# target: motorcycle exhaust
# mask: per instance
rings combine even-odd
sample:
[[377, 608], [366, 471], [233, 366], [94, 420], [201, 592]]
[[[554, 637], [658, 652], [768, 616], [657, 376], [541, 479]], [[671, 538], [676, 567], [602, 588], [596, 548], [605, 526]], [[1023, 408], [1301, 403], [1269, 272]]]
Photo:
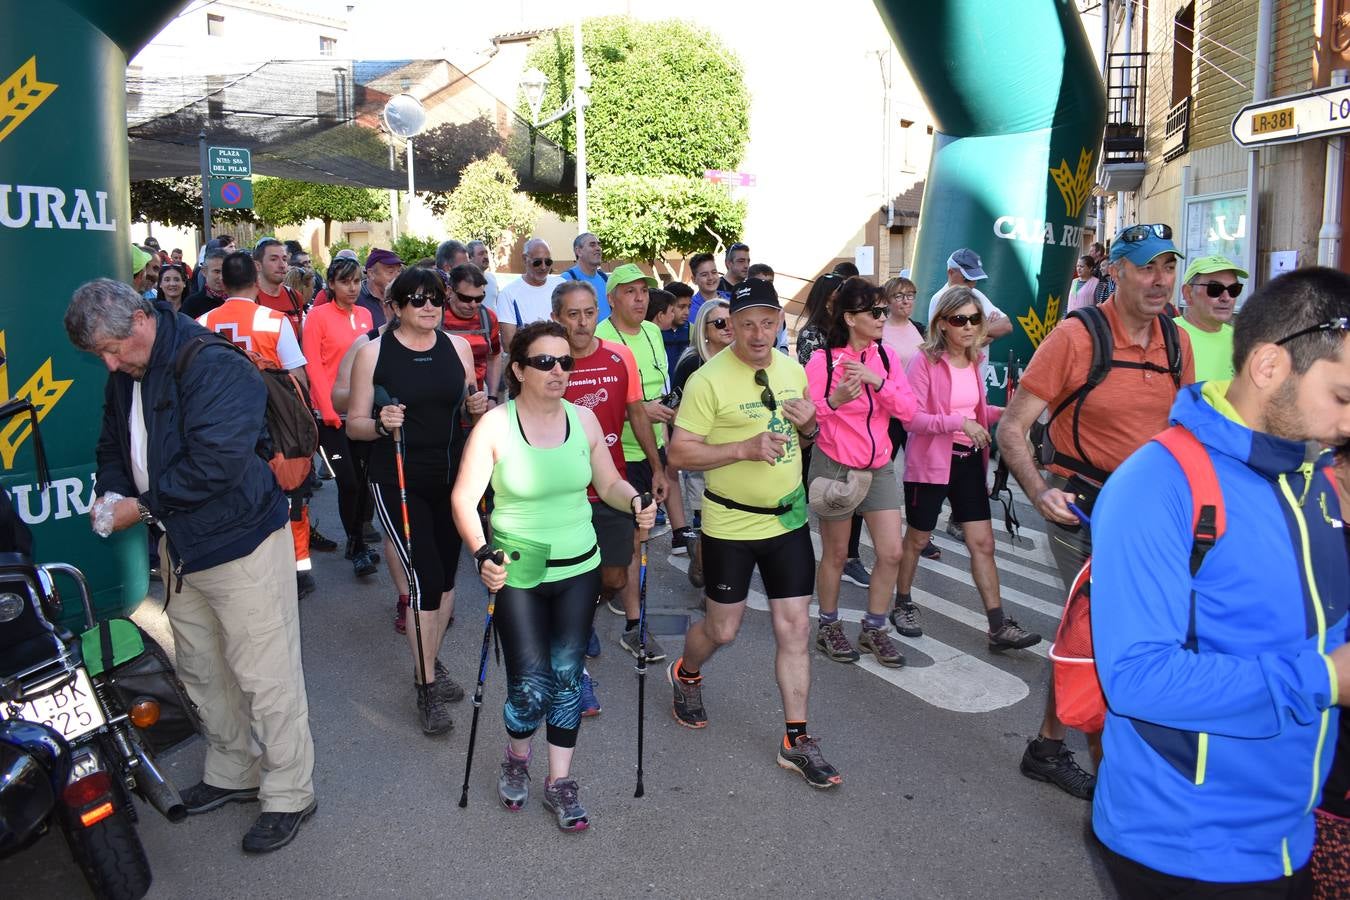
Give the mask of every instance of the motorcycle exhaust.
[[138, 790], [143, 797], [170, 822], [175, 823], [183, 821], [187, 816], [187, 811], [181, 800], [178, 790], [162, 776], [143, 748], [137, 745], [134, 751], [139, 763], [135, 775]]

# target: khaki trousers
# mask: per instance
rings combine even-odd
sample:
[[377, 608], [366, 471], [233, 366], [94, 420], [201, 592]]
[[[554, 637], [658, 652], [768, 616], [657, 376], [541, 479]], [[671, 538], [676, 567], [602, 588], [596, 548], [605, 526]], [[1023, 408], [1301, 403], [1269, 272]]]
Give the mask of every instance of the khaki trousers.
[[[175, 641], [177, 671], [201, 715], [208, 745], [203, 778], [211, 786], [227, 789], [259, 788], [262, 812], [299, 812], [313, 803], [313, 748], [302, 664], [295, 576], [295, 556], [289, 528], [282, 526], [249, 555], [182, 578], [182, 591], [169, 594], [168, 615]], [[166, 589], [173, 591], [175, 579], [165, 564]]]

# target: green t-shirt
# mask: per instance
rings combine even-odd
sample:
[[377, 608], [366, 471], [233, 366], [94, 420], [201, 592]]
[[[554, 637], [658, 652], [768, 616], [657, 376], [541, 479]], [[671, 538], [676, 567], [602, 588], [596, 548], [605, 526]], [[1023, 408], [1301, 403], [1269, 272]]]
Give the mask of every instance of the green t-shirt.
[[1196, 382], [1228, 380], [1234, 378], [1233, 355], [1234, 350], [1233, 337], [1234, 331], [1231, 324], [1223, 324], [1217, 332], [1207, 332], [1198, 328], [1183, 317], [1173, 319], [1177, 325], [1187, 331], [1190, 337], [1194, 356]]
[[[767, 368], [769, 386], [777, 403], [777, 412], [772, 415], [761, 399], [764, 388], [754, 382], [755, 370], [728, 349], [714, 356], [691, 375], [684, 389], [675, 424], [679, 428], [704, 437], [710, 446], [746, 440], [765, 430], [780, 432], [789, 438], [784, 457], [775, 463], [742, 460], [705, 472], [706, 486], [710, 491], [745, 505], [771, 508], [784, 504], [802, 488], [802, 452], [796, 429], [783, 413], [783, 401], [807, 397], [807, 379], [802, 365], [775, 351]], [[795, 529], [779, 517], [730, 509], [710, 499], [704, 499], [703, 532], [722, 539], [751, 540], [776, 537]]]
[[[668, 362], [660, 329], [652, 322], [643, 322], [637, 335], [622, 334], [614, 325], [612, 318], [607, 318], [596, 327], [595, 333], [598, 338], [625, 345], [633, 354], [642, 384], [643, 401], [660, 400], [669, 390]], [[636, 439], [630, 422], [625, 421], [622, 434], [624, 457], [627, 462], [645, 461], [645, 455]], [[652, 423], [658, 449], [664, 445], [663, 428], [659, 423]]]

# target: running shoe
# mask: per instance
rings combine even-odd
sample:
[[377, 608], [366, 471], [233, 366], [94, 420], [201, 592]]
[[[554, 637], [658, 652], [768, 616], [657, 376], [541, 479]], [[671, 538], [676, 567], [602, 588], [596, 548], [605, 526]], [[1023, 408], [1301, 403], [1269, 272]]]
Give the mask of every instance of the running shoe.
[[1048, 758], [1037, 756], [1033, 751], [1036, 740], [1029, 742], [1020, 763], [1020, 770], [1025, 777], [1052, 784], [1074, 797], [1091, 802], [1095, 789], [1096, 777], [1081, 768], [1074, 759], [1073, 753], [1066, 748], [1062, 748], [1058, 753]]
[[949, 517], [946, 528], [946, 532], [949, 536], [958, 541], [964, 541], [964, 530], [962, 524]]
[[890, 620], [900, 635], [906, 637], [921, 637], [923, 633], [919, 621], [919, 609], [916, 604], [898, 601], [895, 608], [890, 612]]
[[530, 779], [528, 768], [530, 760], [529, 755], [523, 758], [515, 756], [508, 747], [505, 752], [504, 760], [501, 764], [502, 773], [499, 777], [498, 786], [499, 798], [505, 808], [511, 811], [519, 811], [528, 800]]
[[401, 595], [396, 602], [396, 615], [394, 621], [394, 628], [397, 633], [402, 634], [406, 634], [407, 628], [407, 616], [409, 605], [409, 600]]
[[315, 527], [311, 524], [309, 538], [309, 547], [312, 551], [325, 552], [332, 552], [336, 550], [338, 545], [337, 542], [325, 536]]
[[589, 827], [588, 813], [578, 800], [578, 786], [575, 779], [565, 778], [554, 780], [546, 779], [543, 803], [545, 807], [556, 815], [559, 827], [565, 831], [582, 831]]
[[672, 555], [686, 555], [691, 552], [691, 548], [697, 540], [698, 536], [697, 532], [693, 528], [687, 527], [675, 530], [672, 536]]
[[689, 546], [689, 554], [690, 560], [687, 572], [687, 576], [692, 586], [701, 590], [705, 585], [703, 566], [701, 532], [695, 531], [693, 539]]
[[893, 668], [903, 667], [905, 663], [905, 658], [889, 635], [889, 628], [868, 628], [864, 626], [861, 631], [857, 647], [860, 651], [873, 654], [877, 662], [883, 666]]
[[626, 611], [620, 598], [616, 596], [609, 599], [606, 605], [610, 612], [617, 615], [626, 617]]
[[924, 548], [920, 551], [920, 555], [924, 558], [935, 561], [941, 559], [941, 550], [929, 539]]
[[590, 633], [585, 651], [585, 657], [591, 659], [598, 658], [601, 654], [601, 643], [596, 630], [593, 626]]
[[316, 590], [317, 585], [311, 573], [307, 572], [297, 572], [296, 576], [297, 588], [297, 599], [302, 599]]
[[427, 735], [435, 735], [442, 734], [452, 729], [453, 723], [445, 703], [433, 682], [432, 684], [416, 684], [417, 696], [417, 706], [422, 732]]
[[808, 735], [802, 735], [796, 739], [795, 743], [790, 749], [786, 744], [786, 737], [780, 743], [776, 762], [781, 768], [799, 772], [810, 786], [820, 789], [827, 789], [840, 785], [843, 779], [839, 772], [825, 760], [816, 740]]
[[462, 700], [465, 695], [464, 689], [451, 678], [448, 669], [438, 657], [434, 663], [434, 678], [433, 687], [444, 702], [457, 702]]
[[856, 662], [860, 657], [844, 633], [841, 621], [820, 624], [817, 631], [816, 646], [818, 650], [834, 661], [847, 663]]
[[602, 710], [594, 689], [597, 682], [587, 672], [583, 671], [580, 690], [581, 694], [581, 717], [588, 717], [598, 716]]
[[378, 557], [368, 548], [361, 548], [352, 559], [355, 576], [364, 577], [374, 575], [378, 570]]
[[[639, 628], [636, 626], [631, 629], [625, 629], [619, 640], [620, 646], [632, 655], [635, 659], [639, 659], [642, 652], [642, 646], [639, 641]], [[646, 631], [645, 650], [648, 662], [655, 662], [667, 658], [664, 650], [656, 640], [649, 627]]]
[[870, 586], [870, 574], [859, 559], [855, 557], [847, 560], [842, 572], [842, 579], [860, 587], [866, 588]]
[[707, 718], [701, 694], [702, 675], [695, 680], [687, 682], [676, 674], [682, 658], [669, 664], [666, 669], [667, 678], [673, 689], [673, 715], [679, 724], [692, 729], [700, 729], [707, 726]]
[[1038, 644], [1042, 639], [1041, 635], [1029, 632], [1021, 628], [1015, 620], [1005, 617], [1003, 624], [997, 631], [988, 633], [989, 645], [990, 650], [996, 652], [1009, 649], [1024, 649]]

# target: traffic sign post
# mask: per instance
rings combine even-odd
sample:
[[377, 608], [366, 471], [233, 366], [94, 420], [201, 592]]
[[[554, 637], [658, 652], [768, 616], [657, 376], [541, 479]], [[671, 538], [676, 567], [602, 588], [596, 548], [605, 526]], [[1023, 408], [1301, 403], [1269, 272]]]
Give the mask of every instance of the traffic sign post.
[[1231, 128], [1233, 139], [1243, 147], [1254, 148], [1350, 132], [1350, 85], [1337, 85], [1309, 92], [1276, 98], [1244, 106], [1234, 118]]
[[208, 151], [208, 174], [213, 177], [236, 178], [248, 178], [252, 176], [251, 161], [251, 151], [242, 148], [210, 147]]
[[210, 185], [209, 194], [211, 206], [218, 209], [247, 209], [253, 207], [253, 193], [251, 180], [244, 178], [219, 178], [213, 177], [209, 179]]

